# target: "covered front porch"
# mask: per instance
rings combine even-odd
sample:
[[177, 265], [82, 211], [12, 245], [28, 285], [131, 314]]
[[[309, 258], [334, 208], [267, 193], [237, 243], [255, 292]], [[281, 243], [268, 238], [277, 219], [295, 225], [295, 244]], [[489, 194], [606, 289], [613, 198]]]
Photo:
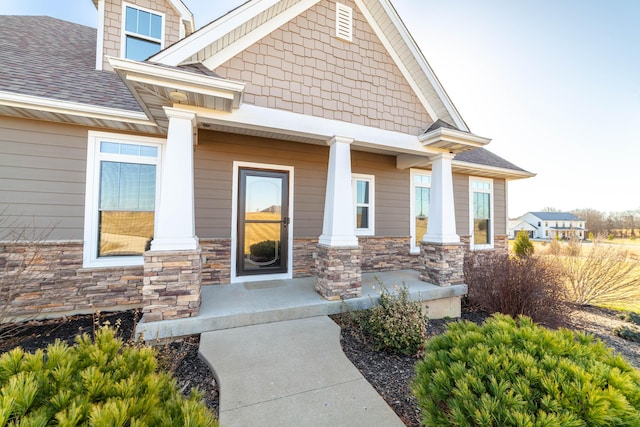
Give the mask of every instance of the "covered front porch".
[[466, 285], [437, 286], [421, 280], [419, 272], [412, 270], [393, 271], [362, 274], [362, 295], [356, 298], [330, 301], [324, 298], [314, 290], [316, 277], [307, 277], [291, 279], [202, 286], [200, 313], [194, 317], [148, 322], [143, 319], [136, 328], [136, 336], [146, 340], [155, 340], [197, 334], [204, 332], [280, 321], [335, 314], [349, 310], [365, 309], [371, 307], [379, 297], [382, 283], [390, 292], [394, 292], [394, 287], [406, 285], [413, 299], [423, 301], [429, 318], [460, 317], [460, 299], [467, 291]]

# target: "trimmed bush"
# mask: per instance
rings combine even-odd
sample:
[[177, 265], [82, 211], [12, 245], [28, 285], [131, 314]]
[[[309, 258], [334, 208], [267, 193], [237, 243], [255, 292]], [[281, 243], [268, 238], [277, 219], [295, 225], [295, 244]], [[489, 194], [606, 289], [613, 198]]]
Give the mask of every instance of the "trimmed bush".
[[527, 231], [523, 230], [518, 232], [516, 239], [514, 243], [514, 252], [517, 257], [522, 258], [530, 256], [534, 254], [534, 248], [533, 244], [530, 240]]
[[522, 258], [511, 258], [505, 254], [496, 253], [492, 254], [480, 254], [472, 253], [465, 257], [464, 270], [465, 282], [468, 286], [468, 303], [490, 313], [497, 312], [514, 316], [523, 315], [531, 317], [534, 321], [551, 325], [560, 323], [566, 306], [563, 302], [564, 297], [563, 276], [554, 263], [544, 258], [533, 256]]
[[427, 318], [424, 314], [422, 304], [418, 301], [411, 300], [408, 289], [405, 285], [397, 288], [397, 293], [392, 293], [383, 285], [379, 283], [382, 289], [381, 294], [375, 306], [370, 309], [359, 313], [357, 320], [366, 335], [371, 338], [374, 346], [378, 350], [383, 350], [395, 352], [407, 355], [415, 355], [423, 349], [426, 338], [426, 328]]
[[0, 355], [0, 426], [15, 425], [42, 426], [49, 425], [72, 426], [80, 425], [113, 426], [218, 426], [217, 421], [200, 401], [201, 396], [194, 392], [189, 398], [184, 398], [177, 389], [175, 382], [168, 374], [157, 372], [157, 362], [153, 350], [145, 347], [124, 346], [111, 329], [104, 327], [97, 330], [94, 344], [87, 334], [77, 337], [75, 345], [71, 347], [59, 341], [47, 347], [46, 351], [39, 350], [31, 354], [17, 348]]
[[470, 322], [451, 323], [446, 333], [432, 338], [426, 344], [424, 359], [418, 363], [412, 388], [422, 412], [424, 425], [433, 426], [640, 426], [640, 373], [601, 342], [586, 334], [563, 330], [552, 331], [538, 326], [529, 318], [522, 316], [515, 320], [508, 316], [496, 314], [480, 326]]
[[626, 340], [629, 341], [640, 343], [640, 328], [636, 327], [621, 326], [614, 328], [613, 332], [617, 336]]

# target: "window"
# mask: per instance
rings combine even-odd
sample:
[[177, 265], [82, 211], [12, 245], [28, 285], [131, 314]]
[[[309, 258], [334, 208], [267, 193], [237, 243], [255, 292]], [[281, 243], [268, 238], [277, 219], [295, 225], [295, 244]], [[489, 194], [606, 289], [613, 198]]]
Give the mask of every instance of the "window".
[[411, 253], [419, 253], [420, 249], [420, 242], [427, 231], [429, 213], [430, 201], [431, 173], [423, 170], [411, 170], [411, 190], [412, 198], [410, 202], [410, 211], [411, 218], [410, 222], [411, 248]]
[[142, 256], [153, 238], [156, 201], [159, 178], [158, 168], [160, 163], [160, 140], [153, 138], [146, 138], [91, 132], [89, 137], [85, 218], [85, 240], [83, 264], [87, 267], [104, 266], [139, 265], [143, 262]]
[[341, 3], [336, 3], [336, 35], [337, 37], [348, 41], [352, 41], [352, 19], [353, 13], [352, 8], [348, 6]]
[[352, 174], [352, 189], [354, 197], [355, 211], [356, 235], [374, 235], [374, 225], [375, 221], [374, 210], [374, 199], [375, 195], [374, 182], [374, 176], [368, 175]]
[[474, 178], [470, 178], [470, 202], [471, 214], [470, 212], [471, 223], [472, 247], [476, 249], [490, 248], [493, 247], [493, 183], [492, 179]]
[[163, 23], [164, 19], [163, 15], [155, 13], [131, 6], [123, 3], [123, 9], [125, 24], [123, 27], [122, 46], [123, 57], [135, 60], [143, 60], [162, 50], [163, 30]]

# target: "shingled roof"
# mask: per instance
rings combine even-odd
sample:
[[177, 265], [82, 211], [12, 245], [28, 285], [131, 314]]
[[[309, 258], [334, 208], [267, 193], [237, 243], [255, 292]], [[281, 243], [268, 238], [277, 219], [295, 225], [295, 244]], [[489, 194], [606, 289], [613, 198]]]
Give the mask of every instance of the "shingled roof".
[[0, 91], [4, 91], [65, 101], [69, 101], [104, 107], [138, 112], [142, 111], [134, 98], [115, 72], [95, 70], [96, 29], [89, 27], [45, 16], [5, 16], [0, 16], [0, 50], [2, 57], [0, 61]]
[[484, 148], [476, 148], [456, 155], [455, 160], [458, 161], [494, 167], [524, 172], [529, 172], [508, 161]]

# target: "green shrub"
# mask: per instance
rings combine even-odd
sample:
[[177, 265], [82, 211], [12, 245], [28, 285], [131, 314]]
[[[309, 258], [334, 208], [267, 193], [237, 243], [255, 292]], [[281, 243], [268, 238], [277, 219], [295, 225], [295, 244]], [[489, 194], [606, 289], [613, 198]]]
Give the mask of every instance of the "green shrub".
[[612, 350], [590, 335], [563, 330], [552, 331], [538, 326], [529, 318], [522, 316], [516, 320], [506, 315], [494, 315], [481, 326], [468, 322], [453, 322], [444, 334], [432, 338], [427, 342], [424, 359], [418, 363], [412, 388], [422, 412], [424, 425], [433, 426], [640, 426], [640, 372], [619, 356], [614, 356]]
[[640, 343], [640, 328], [632, 326], [633, 327], [623, 326], [619, 326], [613, 329], [615, 335], [628, 341]]
[[272, 240], [266, 240], [250, 245], [250, 252], [253, 259], [257, 261], [263, 261], [272, 260], [276, 254], [277, 249], [276, 246], [276, 242]]
[[407, 355], [415, 355], [423, 348], [426, 337], [426, 326], [427, 318], [424, 314], [422, 304], [418, 301], [412, 301], [406, 285], [397, 288], [397, 293], [392, 293], [383, 285], [379, 283], [382, 289], [381, 294], [376, 304], [369, 310], [363, 311], [357, 319], [365, 334], [371, 338], [376, 349], [396, 352]]
[[107, 426], [218, 426], [217, 422], [200, 400], [201, 396], [194, 392], [189, 398], [184, 398], [177, 389], [175, 382], [168, 374], [157, 372], [157, 364], [153, 349], [143, 347], [124, 346], [111, 329], [103, 327], [96, 332], [94, 344], [86, 333], [76, 339], [75, 345], [71, 347], [60, 341], [34, 353], [25, 353], [20, 347], [0, 355], [0, 427], [17, 425], [40, 426], [52, 425], [69, 426], [84, 425]]
[[518, 232], [516, 239], [514, 243], [514, 251], [515, 255], [521, 258], [527, 257], [534, 254], [534, 248], [533, 244], [530, 240], [527, 231], [523, 230]]

